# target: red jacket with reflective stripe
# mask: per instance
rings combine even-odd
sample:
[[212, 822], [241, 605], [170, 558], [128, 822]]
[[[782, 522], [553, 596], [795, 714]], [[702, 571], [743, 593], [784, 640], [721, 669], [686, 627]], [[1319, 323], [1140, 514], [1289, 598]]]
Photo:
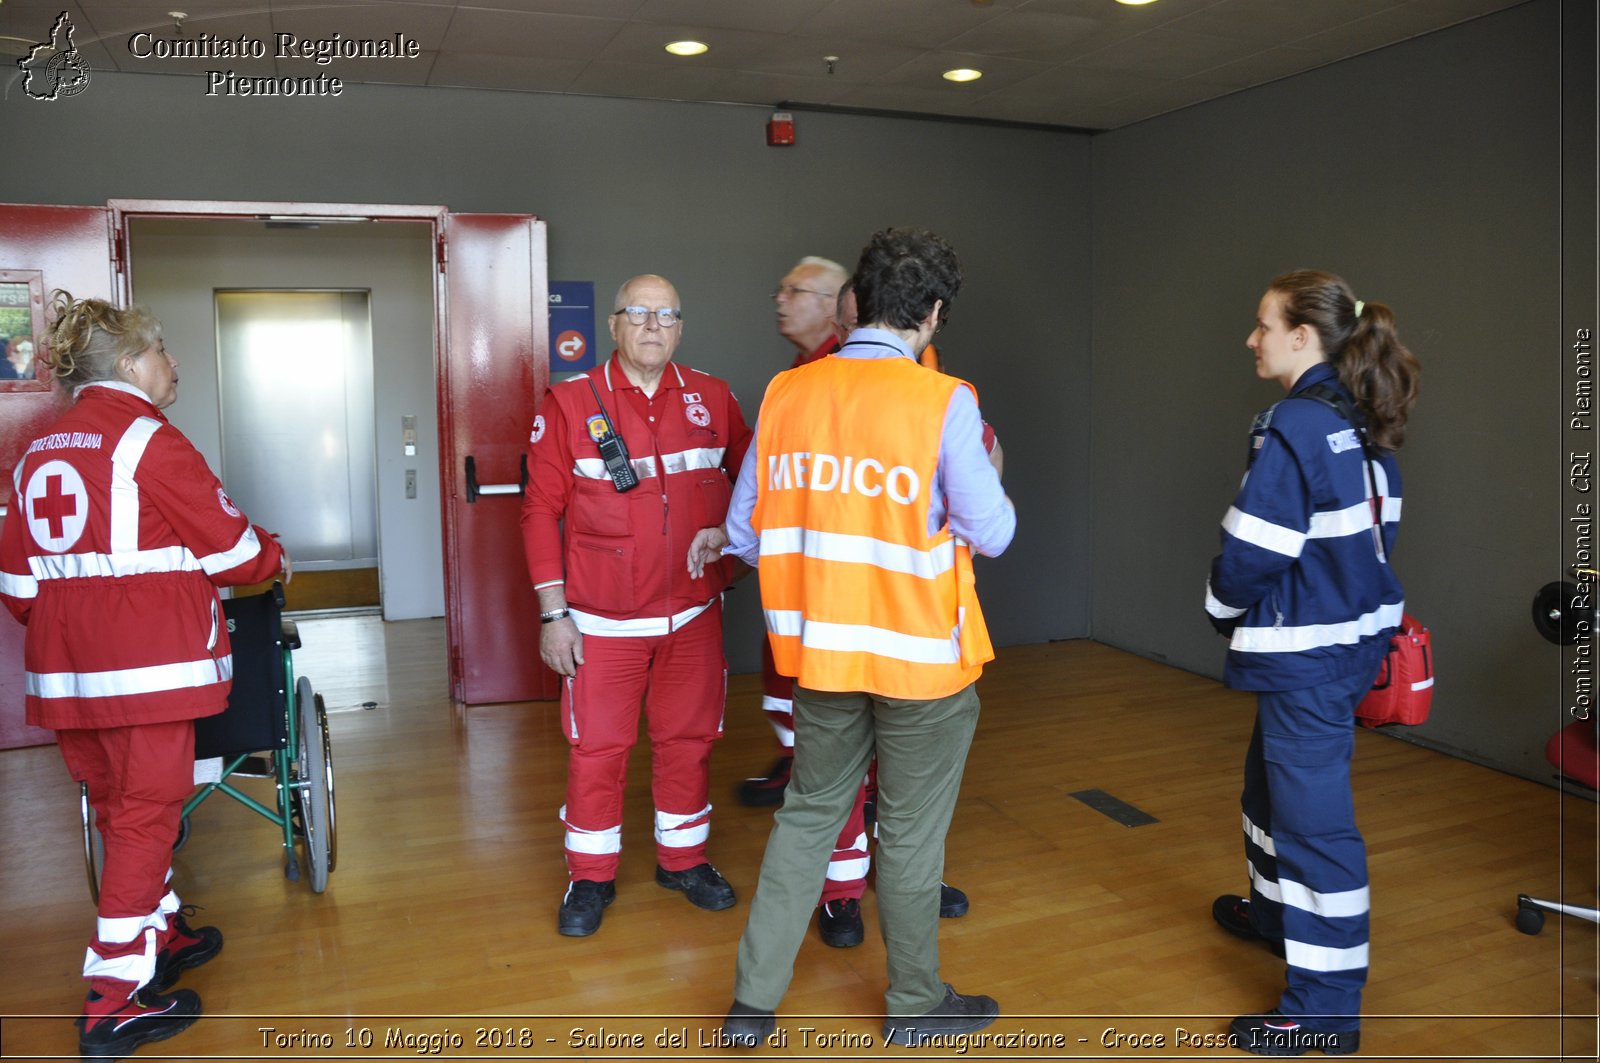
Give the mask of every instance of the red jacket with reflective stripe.
[[14, 469], [14, 497], [0, 537], [0, 599], [28, 629], [25, 642], [26, 718], [30, 724], [51, 729], [116, 727], [208, 716], [224, 709], [232, 681], [231, 649], [216, 587], [260, 582], [280, 570], [282, 550], [238, 511], [193, 445], [136, 389], [110, 382], [84, 387], [75, 405], [44, 435], [33, 441]]
[[[706, 567], [704, 577], [691, 580], [687, 571], [688, 546], [695, 532], [724, 522], [732, 483], [752, 435], [727, 384], [709, 374], [670, 363], [647, 407], [655, 414], [640, 415], [645, 400], [613, 359], [583, 375], [551, 386], [529, 442], [530, 479], [521, 520], [528, 568], [536, 587], [564, 581], [567, 604], [584, 612], [616, 620], [667, 617], [710, 601], [729, 584], [734, 564], [728, 558]], [[601, 414], [596, 392], [625, 443], [640, 485], [626, 493], [616, 491], [588, 425]]]

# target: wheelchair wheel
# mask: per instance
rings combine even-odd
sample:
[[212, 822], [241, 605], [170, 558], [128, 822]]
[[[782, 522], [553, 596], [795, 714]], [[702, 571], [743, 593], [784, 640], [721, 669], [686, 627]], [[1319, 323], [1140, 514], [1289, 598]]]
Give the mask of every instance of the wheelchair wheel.
[[338, 848], [336, 814], [334, 761], [331, 746], [331, 736], [327, 723], [325, 704], [322, 695], [317, 694], [314, 698], [319, 726], [322, 734], [328, 819], [327, 825], [328, 869], [331, 874], [336, 869]]
[[307, 863], [311, 870], [311, 887], [316, 894], [325, 891], [331, 866], [331, 767], [327, 755], [329, 750], [325, 722], [325, 712], [308, 679], [301, 676], [296, 687], [296, 700], [300, 717], [299, 742], [299, 768], [296, 780], [296, 794], [304, 830], [302, 841]]
[[1532, 904], [1530, 898], [1526, 895], [1519, 895], [1518, 902], [1519, 907], [1515, 917], [1516, 928], [1525, 935], [1537, 935], [1542, 931], [1545, 920], [1544, 912]]
[[[104, 864], [104, 842], [97, 826], [95, 813], [89, 799], [87, 783], [80, 782], [80, 815], [82, 826], [83, 851], [89, 890], [92, 902], [98, 905], [101, 870]], [[173, 846], [174, 854], [182, 848], [190, 836], [191, 824], [188, 816], [182, 816], [179, 831]]]
[[80, 782], [80, 813], [82, 824], [82, 842], [88, 886], [92, 902], [97, 906], [99, 897], [100, 873], [104, 860], [104, 852], [103, 841], [95, 823], [95, 814], [89, 799], [87, 783]]

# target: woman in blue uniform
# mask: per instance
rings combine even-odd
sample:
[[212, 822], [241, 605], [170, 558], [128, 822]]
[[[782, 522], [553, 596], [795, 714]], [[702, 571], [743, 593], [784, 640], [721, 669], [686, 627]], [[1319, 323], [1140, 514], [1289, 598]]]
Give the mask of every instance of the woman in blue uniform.
[[1274, 1009], [1233, 1020], [1237, 1047], [1263, 1055], [1347, 1054], [1359, 1047], [1360, 996], [1367, 974], [1369, 897], [1364, 842], [1355, 824], [1350, 779], [1354, 708], [1371, 686], [1390, 638], [1402, 623], [1403, 591], [1389, 563], [1401, 511], [1401, 481], [1395, 460], [1417, 392], [1418, 364], [1399, 340], [1389, 307], [1357, 300], [1341, 277], [1307, 269], [1277, 277], [1263, 297], [1248, 342], [1259, 378], [1280, 382], [1289, 396], [1255, 418], [1245, 480], [1222, 522], [1222, 551], [1212, 564], [1205, 605], [1212, 623], [1231, 640], [1223, 679], [1230, 688], [1257, 692], [1258, 713], [1246, 760], [1241, 804], [1250, 882], [1249, 896], [1224, 895], [1212, 907], [1216, 922], [1235, 935], [1261, 941], [1287, 961], [1286, 986]]

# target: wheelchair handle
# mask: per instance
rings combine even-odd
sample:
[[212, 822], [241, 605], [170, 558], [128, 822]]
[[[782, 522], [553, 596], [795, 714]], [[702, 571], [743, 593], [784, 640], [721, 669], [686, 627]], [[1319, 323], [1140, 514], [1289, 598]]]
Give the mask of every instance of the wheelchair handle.
[[526, 452], [520, 456], [520, 479], [518, 483], [510, 484], [478, 484], [475, 459], [472, 454], [465, 457], [466, 501], [474, 504], [480, 495], [508, 495], [524, 493], [529, 480]]

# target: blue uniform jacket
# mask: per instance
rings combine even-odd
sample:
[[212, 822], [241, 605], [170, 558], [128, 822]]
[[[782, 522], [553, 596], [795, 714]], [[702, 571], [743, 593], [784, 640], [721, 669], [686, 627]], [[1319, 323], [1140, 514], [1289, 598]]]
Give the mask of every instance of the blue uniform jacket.
[[1232, 636], [1223, 679], [1230, 688], [1255, 691], [1300, 690], [1376, 666], [1383, 648], [1402, 621], [1403, 590], [1389, 563], [1401, 513], [1401, 479], [1393, 455], [1381, 454], [1372, 469], [1381, 503], [1381, 537], [1377, 532], [1362, 448], [1351, 425], [1325, 403], [1295, 396], [1314, 384], [1326, 384], [1349, 398], [1332, 366], [1320, 363], [1303, 373], [1286, 398], [1257, 416], [1251, 435], [1251, 460], [1238, 494], [1222, 521], [1222, 551], [1212, 563], [1205, 605], [1214, 626]]

